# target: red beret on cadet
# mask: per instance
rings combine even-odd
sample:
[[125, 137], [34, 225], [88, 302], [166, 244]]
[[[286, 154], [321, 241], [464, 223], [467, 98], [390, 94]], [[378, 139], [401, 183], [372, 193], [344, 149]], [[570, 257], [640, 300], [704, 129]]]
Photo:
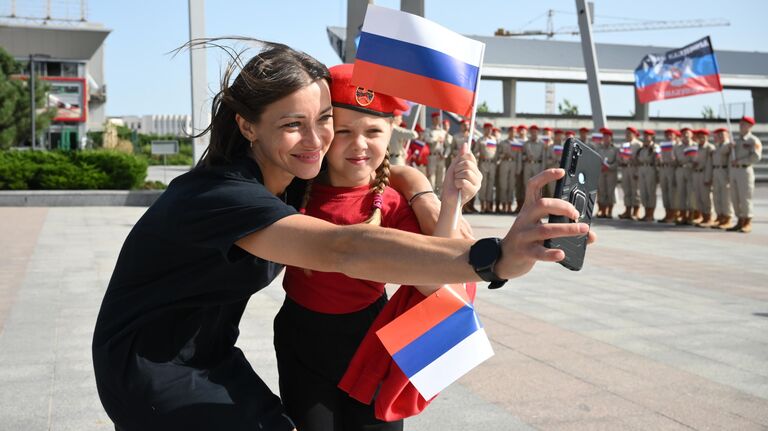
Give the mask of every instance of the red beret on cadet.
[[424, 130], [421, 126], [420, 124], [417, 124], [414, 129], [417, 132], [423, 132]]
[[747, 116], [743, 116], [741, 119], [742, 122], [745, 122], [752, 125], [755, 125], [755, 121], [753, 117]]
[[405, 123], [404, 121], [400, 123], [399, 126], [405, 128], [407, 128], [408, 127], [406, 121]]
[[689, 131], [693, 132], [694, 131], [690, 128], [688, 127], [684, 127], [680, 129], [680, 132], [681, 134], [687, 131]]
[[539, 127], [538, 126], [534, 124], [529, 127], [529, 130], [533, 131], [534, 130], [538, 131], [539, 129]]
[[667, 128], [665, 131], [665, 134], [671, 134], [675, 135], [679, 132], [675, 129], [671, 128]]
[[499, 132], [502, 130], [498, 129], [500, 128], [494, 127], [492, 129], [493, 132]]
[[643, 134], [653, 136], [656, 134], [654, 130], [649, 129], [645, 129], [643, 132]]
[[721, 127], [716, 129], [712, 132], [714, 133], [725, 132], [727, 132], [727, 128]]
[[484, 122], [483, 128], [493, 128], [493, 124], [489, 122], [485, 123]]
[[630, 126], [626, 128], [626, 130], [638, 135], [640, 134], [637, 128]]
[[541, 130], [546, 131], [553, 131], [553, 128], [552, 128], [548, 126], [545, 127]]
[[705, 128], [701, 129], [699, 129], [695, 131], [695, 134], [702, 135], [704, 135], [709, 136], [710, 134], [709, 130]]
[[579, 130], [579, 132], [589, 132], [590, 130], [589, 128], [585, 127], [581, 127]]
[[565, 132], [565, 136], [569, 137], [574, 136], [575, 136], [576, 133], [574, 131], [570, 130], [569, 130]]
[[331, 97], [333, 106], [357, 111], [372, 115], [384, 117], [393, 117], [397, 111], [406, 111], [408, 107], [404, 100], [399, 98], [372, 91], [352, 84], [351, 81], [353, 69], [353, 64], [341, 64], [330, 68], [331, 80]]
[[440, 112], [433, 112], [431, 115], [431, 117], [438, 117], [440, 116]]
[[555, 129], [554, 132], [554, 134], [562, 134], [564, 133], [562, 129]]
[[523, 130], [528, 130], [528, 127], [524, 125], [521, 125], [517, 126], [517, 128], [518, 131]]
[[612, 130], [604, 127], [600, 129], [599, 128], [599, 132], [605, 135], [613, 136], [613, 134]]

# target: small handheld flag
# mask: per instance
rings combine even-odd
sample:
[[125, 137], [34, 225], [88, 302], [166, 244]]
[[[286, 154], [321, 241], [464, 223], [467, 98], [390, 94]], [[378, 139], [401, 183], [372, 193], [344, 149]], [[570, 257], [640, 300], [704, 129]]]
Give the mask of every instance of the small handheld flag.
[[423, 397], [428, 401], [449, 385], [494, 354], [490, 342], [466, 293], [462, 287], [454, 288], [445, 286], [379, 330], [377, 335], [395, 362]]
[[422, 17], [392, 9], [369, 4], [361, 31], [355, 64], [353, 82], [363, 87], [469, 117], [473, 110], [484, 49], [484, 44], [456, 33]]

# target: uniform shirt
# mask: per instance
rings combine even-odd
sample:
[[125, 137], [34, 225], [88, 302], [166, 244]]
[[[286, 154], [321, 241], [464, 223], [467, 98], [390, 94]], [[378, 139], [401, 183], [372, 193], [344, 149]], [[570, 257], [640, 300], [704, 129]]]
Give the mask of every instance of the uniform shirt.
[[659, 159], [660, 163], [664, 166], [674, 166], [675, 160], [676, 162], [674, 149], [676, 145], [674, 141], [662, 141], [659, 146], [660, 153]]
[[445, 144], [447, 133], [444, 129], [440, 128], [427, 128], [424, 134], [425, 139], [430, 148], [430, 155], [445, 155], [446, 148]]
[[[384, 283], [351, 278], [341, 273], [313, 271], [307, 272], [303, 269], [289, 266], [286, 270], [283, 286], [288, 296], [303, 307], [316, 312], [331, 314], [342, 314], [358, 311], [372, 304], [384, 294]], [[306, 210], [306, 214], [339, 225], [349, 225], [362, 223], [370, 217], [374, 196], [369, 185], [354, 187], [335, 187], [314, 183]], [[412, 232], [420, 233], [418, 222], [412, 210], [403, 196], [388, 186], [384, 191], [382, 213], [382, 226]]]
[[761, 151], [762, 145], [759, 139], [750, 132], [738, 140], [735, 147], [735, 158], [734, 163], [741, 165], [752, 165], [758, 162], [761, 158]]
[[699, 146], [699, 150], [693, 158], [693, 169], [697, 172], [704, 172], [706, 182], [711, 182], [712, 176], [712, 155], [716, 149], [714, 145], [708, 141], [704, 144]]
[[722, 168], [727, 168], [729, 164], [730, 160], [731, 146], [730, 142], [726, 142], [715, 146], [715, 150], [712, 154], [712, 159], [713, 167]]
[[419, 136], [415, 131], [395, 125], [393, 127], [388, 149], [389, 151], [390, 157], [400, 157], [400, 161], [404, 164], [405, 163], [406, 147], [409, 140], [415, 139]]
[[224, 167], [198, 167], [172, 181], [168, 188], [137, 222], [125, 240], [101, 306], [93, 337], [93, 358], [97, 387], [103, 404], [109, 415], [138, 429], [149, 429], [141, 415], [148, 411], [159, 414], [194, 405], [228, 404], [236, 412], [237, 407], [253, 416], [265, 411], [282, 411], [280, 401], [257, 376], [235, 344], [239, 334], [238, 325], [250, 296], [268, 285], [281, 271], [282, 265], [253, 256], [233, 243], [240, 239], [298, 211], [265, 189], [258, 165], [248, 157]]
[[618, 165], [618, 150], [613, 144], [609, 145], [603, 145], [599, 146], [598, 153], [603, 157], [602, 170], [604, 172], [616, 172]]
[[648, 165], [655, 166], [657, 157], [657, 146], [654, 144], [650, 144], [652, 145], [640, 147], [635, 153], [635, 159], [638, 166], [643, 167]]
[[546, 148], [543, 142], [539, 137], [535, 140], [529, 139], [525, 144], [525, 155], [526, 161], [530, 163], [541, 164], [545, 158], [546, 152]]
[[476, 146], [477, 155], [476, 155], [479, 160], [491, 160], [495, 157], [497, 149], [497, 142], [495, 138], [491, 136], [482, 136], [479, 140]]
[[675, 158], [677, 162], [677, 166], [689, 170], [693, 167], [693, 161], [695, 156], [698, 152], [698, 145], [697, 145], [691, 141], [688, 145], [683, 143], [674, 147], [674, 152]]

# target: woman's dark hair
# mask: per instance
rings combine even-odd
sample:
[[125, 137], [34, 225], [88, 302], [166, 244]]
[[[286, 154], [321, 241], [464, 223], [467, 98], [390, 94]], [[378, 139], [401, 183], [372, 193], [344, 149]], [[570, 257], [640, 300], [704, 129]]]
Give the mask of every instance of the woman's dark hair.
[[[318, 80], [323, 79], [330, 83], [330, 73], [324, 64], [304, 53], [281, 44], [246, 38], [229, 37], [223, 38], [194, 40], [179, 49], [221, 48], [230, 56], [231, 60], [223, 72], [219, 91], [212, 100], [212, 123], [203, 131], [194, 137], [199, 137], [210, 131], [210, 139], [208, 147], [199, 163], [207, 166], [227, 164], [238, 158], [246, 156], [250, 143], [241, 133], [235, 119], [236, 114], [253, 123], [257, 123], [267, 106]], [[261, 51], [243, 65], [241, 59], [244, 51], [237, 52], [218, 43], [221, 39], [255, 42], [262, 45]], [[230, 85], [230, 80], [238, 69], [238, 75]]]

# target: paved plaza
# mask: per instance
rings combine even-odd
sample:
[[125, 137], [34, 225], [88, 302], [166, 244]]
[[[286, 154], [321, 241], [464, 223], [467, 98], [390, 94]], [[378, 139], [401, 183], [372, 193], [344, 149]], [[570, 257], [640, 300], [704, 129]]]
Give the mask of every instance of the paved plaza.
[[[588, 250], [585, 269], [573, 273], [555, 264], [538, 265], [530, 274], [494, 292], [481, 287], [476, 305], [497, 355], [444, 391], [421, 416], [405, 421], [408, 430], [768, 430], [768, 187], [758, 187], [753, 234], [746, 235], [697, 228], [612, 220], [595, 222], [600, 242]], [[145, 209], [133, 207], [53, 207], [49, 208], [0, 208], [0, 241], [3, 257], [0, 261], [0, 430], [113, 430], [97, 399], [90, 357], [90, 342], [96, 315], [123, 239]], [[284, 297], [278, 281], [252, 298], [241, 325], [240, 345], [256, 369], [276, 391], [277, 376], [272, 340], [272, 320]], [[508, 216], [469, 216], [477, 237], [503, 235], [514, 218]]]

